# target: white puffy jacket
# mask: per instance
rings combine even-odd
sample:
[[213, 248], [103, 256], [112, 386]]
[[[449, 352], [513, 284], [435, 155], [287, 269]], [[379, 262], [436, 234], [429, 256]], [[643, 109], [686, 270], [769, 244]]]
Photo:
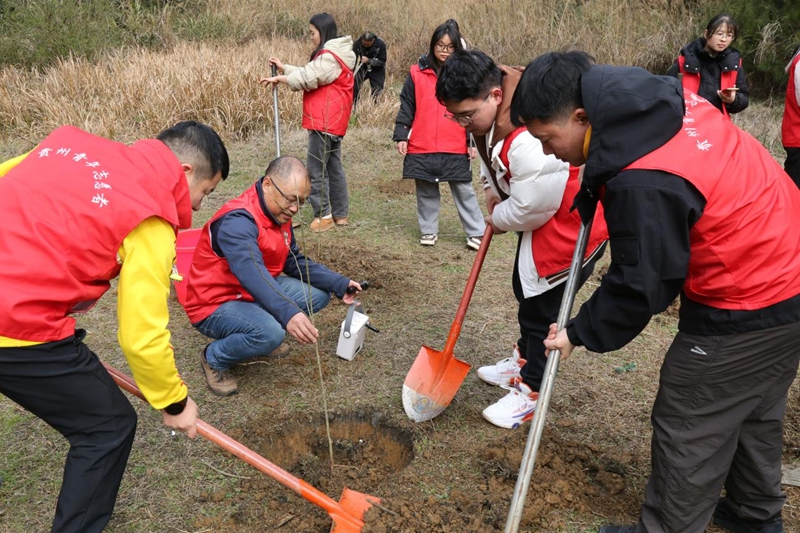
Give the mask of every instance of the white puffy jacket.
[[[292, 91], [310, 91], [331, 83], [337, 79], [341, 73], [341, 66], [331, 54], [321, 54], [302, 67], [284, 64], [284, 72], [287, 76], [287, 84]], [[353, 41], [350, 35], [328, 40], [323, 47], [323, 50], [328, 50], [337, 56], [353, 70], [356, 63], [356, 55], [353, 49]]]
[[[569, 165], [550, 155], [544, 155], [540, 141], [525, 131], [512, 139], [508, 154], [509, 168], [505, 167], [500, 157], [506, 138], [491, 149], [490, 159], [498, 181], [491, 180], [486, 164], [481, 160], [481, 176], [486, 188], [492, 188], [499, 197], [498, 186], [508, 198], [497, 204], [491, 215], [494, 226], [501, 230], [522, 232], [519, 255], [518, 268], [524, 296], [529, 298], [543, 293], [564, 280], [550, 285], [544, 277], [540, 277], [534, 263], [532, 251], [532, 232], [542, 226], [553, 217], [561, 203], [569, 174]], [[486, 136], [487, 150], [490, 150], [494, 129]], [[505, 177], [510, 170], [511, 177], [508, 183]]]

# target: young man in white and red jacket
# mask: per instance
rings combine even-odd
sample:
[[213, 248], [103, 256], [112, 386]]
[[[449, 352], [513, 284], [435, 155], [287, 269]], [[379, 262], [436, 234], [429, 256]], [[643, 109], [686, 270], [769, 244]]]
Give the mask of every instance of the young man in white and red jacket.
[[542, 142], [544, 150], [574, 165], [586, 164], [577, 204], [582, 216], [590, 216], [601, 201], [610, 236], [611, 264], [600, 285], [565, 329], [557, 331], [554, 323], [545, 345], [567, 359], [576, 345], [598, 353], [619, 350], [637, 336], [654, 314], [662, 312], [680, 293], [681, 301], [678, 332], [664, 358], [652, 415], [652, 468], [638, 525], [603, 527], [601, 533], [702, 533], [710, 521], [736, 533], [784, 533], [781, 512], [786, 496], [781, 490], [782, 423], [789, 387], [797, 375], [800, 341], [800, 230], [792, 215], [800, 211], [800, 191], [763, 146], [727, 119], [709, 101], [685, 89], [673, 78], [653, 75], [636, 67], [594, 66], [588, 54], [579, 51], [543, 55], [527, 66], [511, 109], [512, 116]]
[[61, 532], [101, 531], [109, 521], [134, 438], [137, 414], [97, 357], [83, 342], [85, 335], [71, 315], [89, 309], [110, 287], [110, 280], [117, 277], [119, 342], [136, 382], [151, 406], [161, 411], [164, 424], [195, 437], [197, 408], [176, 368], [168, 327], [169, 315], [167, 305], [174, 262], [176, 229], [191, 227], [192, 212], [229, 172], [228, 153], [215, 130], [195, 122], [183, 122], [160, 133], [157, 139], [140, 140], [130, 147], [66, 126], [53, 131], [32, 152], [0, 165], [0, 266], [0, 392], [58, 430], [71, 443], [52, 529]]
[[[499, 427], [514, 428], [532, 418], [546, 363], [543, 341], [547, 336], [550, 324], [557, 319], [569, 267], [580, 227], [578, 212], [570, 212], [573, 198], [579, 189], [578, 170], [542, 151], [541, 144], [524, 129], [512, 125], [509, 108], [521, 74], [519, 69], [496, 65], [490, 57], [476, 50], [454, 52], [442, 67], [436, 87], [437, 98], [445, 105], [452, 118], [474, 136], [481, 159], [481, 174], [489, 214], [486, 219], [496, 233], [517, 232], [519, 239], [512, 278], [512, 287], [519, 303], [518, 316], [520, 336], [511, 356], [493, 365], [480, 368], [477, 373], [485, 382], [511, 389], [509, 393], [482, 413], [485, 418]], [[589, 277], [597, 260], [602, 254], [607, 236], [602, 215], [598, 214], [591, 233], [581, 277], [581, 285]]]

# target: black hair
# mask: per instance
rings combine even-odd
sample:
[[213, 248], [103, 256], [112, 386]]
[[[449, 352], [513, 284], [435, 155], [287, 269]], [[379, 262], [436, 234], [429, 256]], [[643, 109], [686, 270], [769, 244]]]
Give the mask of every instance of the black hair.
[[721, 13], [712, 18], [709, 22], [706, 28], [706, 35], [710, 36], [725, 23], [727, 25], [729, 30], [732, 31], [733, 35], [732, 41], [736, 39], [738, 35], [738, 26], [732, 16], [725, 13]]
[[441, 102], [460, 102], [467, 99], [484, 98], [492, 88], [501, 86], [503, 73], [489, 56], [478, 50], [460, 50], [451, 54], [439, 71], [436, 86], [436, 97]]
[[338, 29], [333, 16], [325, 12], [321, 13], [318, 13], [312, 16], [309, 22], [312, 25], [317, 29], [320, 35], [320, 42], [316, 49], [311, 53], [311, 60], [322, 49], [327, 41], [338, 37]]
[[306, 168], [302, 161], [296, 157], [292, 156], [280, 156], [270, 162], [264, 174], [264, 177], [268, 177], [274, 181], [278, 181], [282, 183], [292, 177], [297, 169], [302, 169], [307, 177], [308, 175]]
[[445, 21], [445, 24], [449, 24], [455, 28], [460, 34], [460, 28], [458, 23], [455, 19], [451, 18]]
[[435, 55], [435, 46], [445, 35], [449, 36], [454, 47], [454, 52], [457, 51], [463, 50], [460, 33], [452, 24], [444, 23], [437, 27], [434, 31], [430, 42], [428, 56], [428, 61], [431, 67], [438, 73], [441, 65]]
[[366, 31], [360, 38], [360, 40], [371, 42], [375, 40], [375, 34], [369, 31]]
[[225, 146], [216, 131], [207, 125], [194, 121], [183, 121], [159, 133], [157, 139], [165, 143], [180, 161], [192, 164], [198, 179], [203, 180], [212, 179], [219, 171], [224, 181], [229, 173], [229, 157]]
[[562, 117], [583, 106], [581, 90], [581, 76], [594, 64], [594, 59], [584, 51], [571, 51], [567, 52], [551, 52], [540, 56], [529, 63], [525, 69], [513, 96], [510, 109], [513, 125], [520, 126], [534, 119], [545, 122]]

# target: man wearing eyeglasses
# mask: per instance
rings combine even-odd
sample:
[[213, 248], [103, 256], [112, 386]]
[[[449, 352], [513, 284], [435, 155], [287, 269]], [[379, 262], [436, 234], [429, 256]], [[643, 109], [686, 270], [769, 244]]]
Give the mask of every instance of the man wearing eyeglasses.
[[[481, 175], [489, 214], [486, 219], [496, 233], [515, 231], [520, 235], [512, 278], [513, 291], [519, 303], [518, 314], [520, 337], [510, 357], [478, 370], [479, 377], [487, 382], [510, 390], [503, 398], [483, 411], [483, 416], [491, 423], [504, 428], [515, 428], [533, 417], [547, 359], [543, 343], [549, 333], [549, 325], [557, 319], [566, 279], [580, 225], [579, 217], [569, 209], [578, 190], [578, 170], [550, 155], [545, 155], [541, 144], [522, 127], [517, 128], [511, 123], [510, 104], [521, 75], [520, 69], [497, 65], [483, 51], [454, 51], [440, 70], [435, 96], [448, 109], [444, 116], [455, 121], [473, 135], [481, 158]], [[593, 226], [582, 273], [581, 284], [589, 277], [597, 260], [602, 254], [607, 235], [602, 217], [598, 217]]]
[[[226, 203], [206, 224], [194, 255], [187, 283], [185, 309], [192, 323], [200, 332], [214, 340], [201, 351], [201, 364], [209, 389], [218, 396], [228, 396], [237, 392], [239, 386], [229, 370], [236, 364], [260, 356], [279, 358], [288, 355], [289, 349], [284, 340], [286, 333], [302, 344], [314, 344], [320, 334], [307, 315], [318, 312], [330, 302], [330, 292], [350, 305], [362, 288], [359, 284], [305, 257], [298, 249], [292, 229], [292, 219], [310, 194], [310, 182], [307, 170], [301, 160], [285, 155], [271, 162], [262, 178], [240, 196]], [[347, 293], [348, 286], [356, 289], [351, 295]]]

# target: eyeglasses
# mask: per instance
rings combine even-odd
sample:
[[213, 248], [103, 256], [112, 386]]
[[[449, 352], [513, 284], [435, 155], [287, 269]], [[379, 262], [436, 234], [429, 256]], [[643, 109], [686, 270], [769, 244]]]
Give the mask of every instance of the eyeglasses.
[[721, 30], [717, 30], [713, 35], [720, 39], [725, 38], [730, 39], [728, 40], [733, 40], [735, 36], [733, 32], [725, 32]]
[[460, 126], [465, 127], [469, 126], [472, 123], [475, 116], [477, 114], [488, 99], [491, 94], [491, 92], [486, 95], [483, 101], [476, 110], [470, 113], [466, 114], [454, 115], [448, 112], [443, 113], [445, 118], [453, 121], [458, 123]]
[[455, 45], [453, 44], [436, 43], [434, 48], [438, 51], [443, 52], [453, 52], [455, 49]]
[[287, 203], [287, 208], [294, 206], [298, 206], [298, 209], [303, 207], [306, 199], [298, 199], [292, 200], [285, 195], [277, 185], [274, 180], [271, 179], [270, 181], [272, 185], [275, 189], [284, 199]]

